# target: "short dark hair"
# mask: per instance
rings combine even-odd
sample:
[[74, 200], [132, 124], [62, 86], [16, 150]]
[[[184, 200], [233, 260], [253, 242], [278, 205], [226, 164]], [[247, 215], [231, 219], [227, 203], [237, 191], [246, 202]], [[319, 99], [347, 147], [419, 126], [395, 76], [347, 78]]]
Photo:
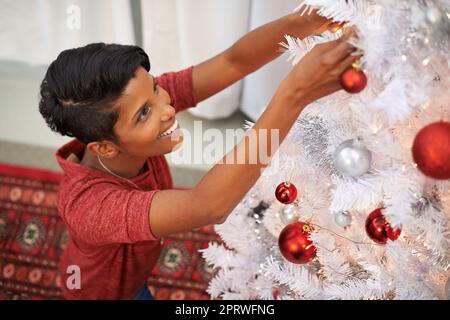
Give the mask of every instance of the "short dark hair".
[[113, 129], [118, 117], [118, 112], [113, 103], [123, 92], [130, 79], [134, 77], [136, 70], [141, 66], [150, 71], [150, 64], [148, 56], [141, 47], [130, 45], [109, 44], [101, 43], [93, 43], [82, 47], [65, 50], [59, 54], [56, 60], [51, 63], [40, 86], [40, 95], [39, 110], [49, 127], [54, 131], [66, 136], [74, 137], [86, 144], [93, 141], [108, 140], [118, 143], [118, 138]]

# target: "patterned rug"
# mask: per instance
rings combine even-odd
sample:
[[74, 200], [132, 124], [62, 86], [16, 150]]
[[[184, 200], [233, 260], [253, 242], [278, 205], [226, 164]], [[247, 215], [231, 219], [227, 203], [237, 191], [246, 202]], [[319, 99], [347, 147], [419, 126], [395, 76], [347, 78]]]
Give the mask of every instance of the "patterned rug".
[[[45, 170], [0, 164], [0, 299], [62, 299], [58, 269], [59, 258], [67, 242], [67, 233], [64, 225], [57, 212], [56, 205], [58, 184], [62, 174]], [[160, 258], [148, 281], [150, 290], [156, 299], [211, 299], [206, 292], [207, 285], [214, 272], [205, 262], [197, 250], [206, 248], [210, 241], [220, 242], [211, 225], [195, 231], [176, 234], [165, 238]]]

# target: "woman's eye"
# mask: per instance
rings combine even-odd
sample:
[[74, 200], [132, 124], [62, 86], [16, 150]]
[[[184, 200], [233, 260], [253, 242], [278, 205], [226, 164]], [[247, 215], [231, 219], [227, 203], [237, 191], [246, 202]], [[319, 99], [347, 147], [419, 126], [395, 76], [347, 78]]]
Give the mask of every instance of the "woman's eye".
[[149, 106], [145, 106], [141, 111], [139, 115], [138, 121], [142, 121], [149, 115], [150, 111], [151, 111]]

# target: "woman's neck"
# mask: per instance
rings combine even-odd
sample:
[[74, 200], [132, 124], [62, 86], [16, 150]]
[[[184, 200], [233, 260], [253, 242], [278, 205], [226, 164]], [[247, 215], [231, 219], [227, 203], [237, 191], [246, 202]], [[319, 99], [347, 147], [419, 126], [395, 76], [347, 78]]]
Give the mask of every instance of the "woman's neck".
[[[137, 158], [128, 156], [124, 154], [120, 154], [114, 158], [110, 159], [105, 158], [101, 158], [102, 163], [111, 171], [117, 175], [121, 177], [129, 179], [137, 176], [145, 172], [147, 159]], [[86, 166], [96, 170], [110, 174], [100, 163], [96, 155], [85, 149], [80, 165]]]

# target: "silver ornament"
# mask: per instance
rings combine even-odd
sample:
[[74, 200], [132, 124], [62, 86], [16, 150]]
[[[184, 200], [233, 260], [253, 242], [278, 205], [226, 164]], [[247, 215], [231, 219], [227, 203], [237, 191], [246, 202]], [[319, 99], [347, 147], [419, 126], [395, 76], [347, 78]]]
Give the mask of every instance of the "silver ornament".
[[358, 177], [367, 172], [371, 165], [371, 159], [372, 161], [371, 153], [361, 142], [360, 140], [355, 140], [351, 139], [343, 142], [338, 146], [333, 155], [333, 162], [335, 167], [344, 175], [354, 177]]
[[283, 207], [280, 212], [280, 219], [282, 223], [286, 225], [294, 222], [298, 220], [299, 217], [298, 217], [296, 205], [292, 204], [288, 204]]
[[350, 212], [348, 211], [340, 211], [336, 213], [335, 214], [335, 221], [337, 225], [344, 228], [350, 226], [352, 221], [352, 216]]
[[434, 6], [432, 6], [427, 9], [426, 16], [429, 22], [430, 22], [434, 24], [440, 21], [442, 15], [440, 10], [436, 7]]

